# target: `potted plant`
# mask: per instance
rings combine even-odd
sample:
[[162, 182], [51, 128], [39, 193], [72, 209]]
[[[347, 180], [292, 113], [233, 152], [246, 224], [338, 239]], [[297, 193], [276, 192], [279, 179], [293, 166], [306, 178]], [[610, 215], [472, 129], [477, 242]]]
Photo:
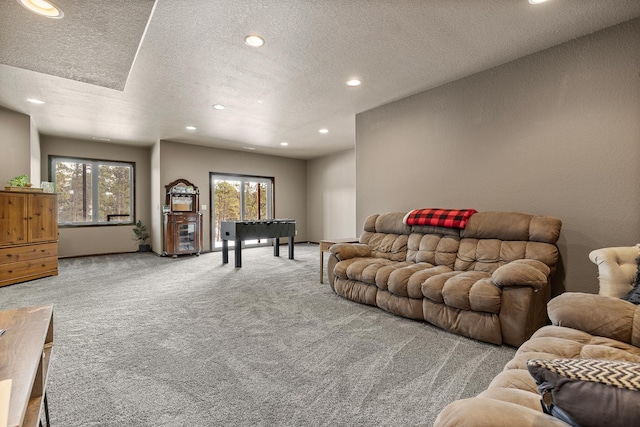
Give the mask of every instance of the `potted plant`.
[[135, 225], [133, 229], [135, 235], [134, 240], [138, 242], [139, 246], [138, 252], [147, 252], [151, 250], [150, 244], [145, 242], [151, 237], [147, 231], [146, 225], [143, 224], [141, 220], [138, 220]]
[[31, 185], [29, 182], [29, 178], [26, 174], [22, 174], [24, 175], [17, 176], [8, 180], [8, 182], [9, 186], [14, 187], [31, 187]]

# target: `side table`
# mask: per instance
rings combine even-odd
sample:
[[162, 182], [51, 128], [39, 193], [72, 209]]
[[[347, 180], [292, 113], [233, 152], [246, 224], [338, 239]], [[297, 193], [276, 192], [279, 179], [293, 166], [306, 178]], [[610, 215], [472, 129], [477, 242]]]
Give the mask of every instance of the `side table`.
[[48, 305], [22, 308], [0, 312], [0, 328], [6, 331], [0, 338], [0, 381], [11, 380], [7, 425], [11, 427], [32, 427], [41, 426], [40, 419], [41, 412], [44, 406], [46, 422], [48, 427], [49, 419], [46, 390], [48, 372], [53, 343], [53, 307]]
[[323, 283], [324, 257], [323, 255], [333, 244], [340, 243], [357, 243], [360, 241], [356, 238], [340, 238], [336, 239], [319, 240], [320, 256], [320, 283]]

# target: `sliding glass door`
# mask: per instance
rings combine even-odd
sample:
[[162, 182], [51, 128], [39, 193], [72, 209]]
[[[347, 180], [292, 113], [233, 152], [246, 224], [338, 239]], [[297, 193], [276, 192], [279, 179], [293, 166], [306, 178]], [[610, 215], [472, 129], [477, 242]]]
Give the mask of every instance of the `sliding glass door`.
[[[213, 246], [214, 250], [222, 248], [222, 241], [220, 237], [220, 225], [221, 221], [238, 220], [254, 220], [273, 219], [273, 178], [238, 175], [220, 174], [212, 173], [211, 177], [212, 199], [212, 221], [211, 225]], [[265, 240], [253, 240], [244, 242], [244, 246], [252, 246], [265, 245], [269, 243], [269, 239]], [[233, 246], [234, 242], [229, 240], [229, 246]]]

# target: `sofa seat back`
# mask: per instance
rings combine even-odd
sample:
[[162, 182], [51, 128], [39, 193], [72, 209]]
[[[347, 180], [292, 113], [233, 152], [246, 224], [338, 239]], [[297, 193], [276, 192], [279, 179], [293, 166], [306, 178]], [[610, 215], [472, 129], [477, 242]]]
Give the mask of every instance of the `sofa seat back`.
[[456, 229], [450, 229], [442, 227], [410, 226], [403, 224], [404, 213], [384, 213], [371, 215], [365, 220], [363, 233], [360, 238], [360, 242], [368, 245], [371, 249], [371, 257], [388, 259], [394, 261], [405, 261], [413, 263], [428, 263], [434, 266], [444, 265], [452, 269], [456, 260], [460, 239], [460, 232]]
[[480, 271], [492, 273], [498, 268], [513, 261], [526, 259], [539, 261], [547, 265], [553, 275], [558, 259], [558, 251], [555, 245], [561, 229], [561, 221], [555, 217], [534, 215], [515, 212], [496, 212], [486, 211], [472, 215], [463, 231], [455, 262], [453, 269], [457, 271]]

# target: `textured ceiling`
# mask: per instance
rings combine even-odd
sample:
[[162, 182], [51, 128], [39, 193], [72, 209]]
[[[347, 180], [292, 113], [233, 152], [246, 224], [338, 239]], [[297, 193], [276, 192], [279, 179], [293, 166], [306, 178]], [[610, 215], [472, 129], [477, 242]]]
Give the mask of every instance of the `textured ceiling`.
[[[309, 159], [355, 146], [355, 114], [492, 67], [572, 39], [640, 16], [640, 0], [554, 0], [534, 6], [523, 0], [156, 0], [87, 0], [56, 0], [66, 16], [58, 21], [31, 15], [14, 0], [0, 0], [0, 106], [32, 116], [40, 133], [81, 139], [106, 138], [121, 144], [149, 145], [160, 139], [240, 150], [252, 146], [259, 153]], [[243, 37], [253, 32], [267, 39], [264, 48], [245, 47]], [[361, 87], [349, 88], [344, 83], [354, 76], [364, 81]], [[45, 105], [30, 105], [25, 98], [44, 99]], [[210, 108], [215, 102], [228, 106], [223, 112]], [[317, 133], [323, 127], [330, 129], [327, 135]], [[195, 131], [185, 130], [186, 125], [197, 126]], [[289, 146], [281, 148], [280, 141], [287, 141]]]
[[66, 14], [63, 19], [49, 19], [29, 12], [14, 0], [5, 0], [1, 6], [0, 25], [0, 63], [16, 67], [119, 90], [123, 90], [154, 5], [154, 0], [114, 0], [54, 1]]

